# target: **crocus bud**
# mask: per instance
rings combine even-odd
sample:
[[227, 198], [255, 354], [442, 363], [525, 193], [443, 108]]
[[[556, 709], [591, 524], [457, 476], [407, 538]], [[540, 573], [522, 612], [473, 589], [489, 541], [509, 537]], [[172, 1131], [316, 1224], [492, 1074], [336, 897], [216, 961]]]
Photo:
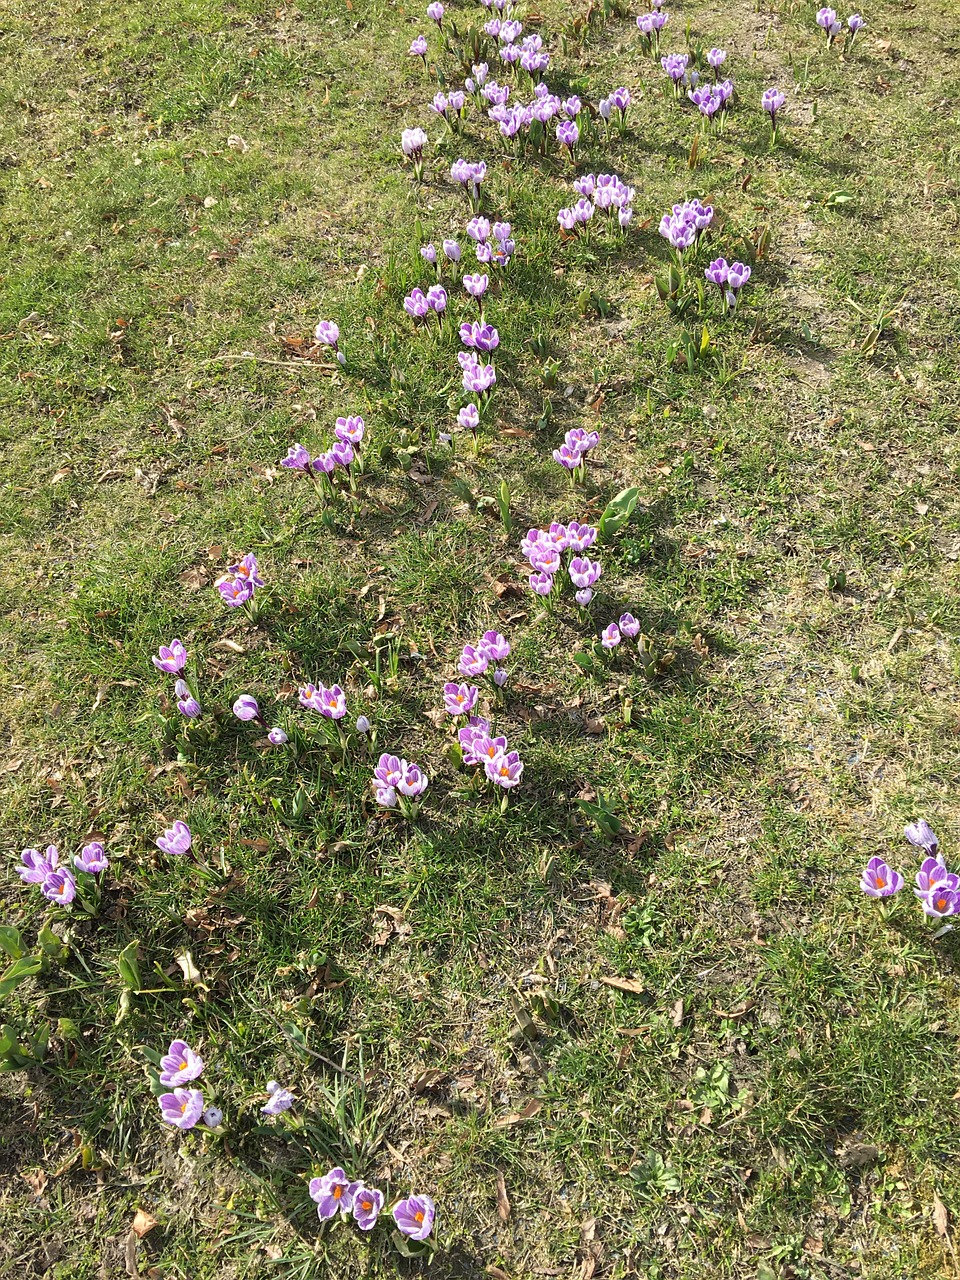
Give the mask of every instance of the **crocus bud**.
[[508, 672], [503, 668], [497, 668], [493, 674], [493, 679], [496, 686], [500, 688], [504, 687], [508, 679]]
[[285, 744], [288, 740], [288, 736], [280, 727], [276, 727], [269, 730], [267, 737], [271, 744], [279, 746]]
[[256, 699], [248, 695], [241, 695], [233, 705], [233, 711], [237, 718], [245, 722], [258, 719], [260, 715], [260, 711]]
[[436, 263], [437, 255], [435, 247], [431, 242], [421, 247], [420, 254], [426, 262], [432, 265]]
[[371, 724], [367, 717], [362, 715], [357, 718], [356, 725], [357, 732], [361, 734], [366, 734], [371, 729]]
[[223, 1119], [223, 1114], [222, 1110], [214, 1106], [210, 1106], [203, 1111], [202, 1118], [204, 1125], [209, 1128], [215, 1128], [219, 1126]]
[[575, 594], [575, 598], [578, 604], [584, 607], [589, 604], [593, 597], [593, 592], [591, 588], [584, 588], [579, 590]]

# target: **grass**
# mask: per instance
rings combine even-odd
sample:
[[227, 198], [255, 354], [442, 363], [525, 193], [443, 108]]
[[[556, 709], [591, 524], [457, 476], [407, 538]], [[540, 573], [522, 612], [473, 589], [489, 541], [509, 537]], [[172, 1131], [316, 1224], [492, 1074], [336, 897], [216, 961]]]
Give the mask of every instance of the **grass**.
[[[622, 82], [635, 92], [628, 133], [586, 144], [583, 169], [619, 172], [638, 192], [629, 236], [560, 242], [554, 216], [571, 191], [557, 161], [509, 162], [473, 112], [461, 143], [426, 118], [434, 82], [405, 51], [424, 19], [382, 2], [103, 4], [70, 1], [38, 11], [13, 0], [4, 13], [0, 169], [2, 433], [2, 914], [33, 948], [44, 916], [12, 871], [20, 848], [103, 837], [113, 864], [103, 911], [51, 917], [69, 952], [4, 1000], [4, 1020], [52, 1034], [44, 1061], [0, 1080], [0, 1277], [414, 1275], [383, 1233], [320, 1232], [305, 1180], [337, 1161], [397, 1195], [426, 1190], [440, 1205], [439, 1277], [935, 1277], [957, 1267], [933, 1209], [960, 1210], [954, 1092], [958, 1001], [956, 935], [935, 940], [911, 903], [887, 922], [855, 888], [872, 853], [910, 871], [901, 827], [926, 815], [950, 859], [958, 837], [957, 424], [956, 78], [947, 5], [909, 10], [878, 0], [850, 59], [827, 53], [810, 4], [677, 11], [664, 48], [725, 46], [740, 105], [691, 171], [692, 117], [638, 50], [632, 17], [591, 26], [581, 47], [563, 5], [541, 7], [551, 83], [593, 102]], [[412, 332], [399, 304], [424, 279], [419, 244], [462, 234], [464, 204], [443, 176], [458, 154], [488, 160], [487, 210], [512, 221], [519, 252], [489, 312], [501, 335], [495, 412], [477, 454], [439, 442], [459, 407], [455, 333]], [[602, 552], [596, 630], [628, 607], [675, 665], [650, 681], [625, 657], [599, 678], [572, 663], [592, 632], [573, 614], [542, 615], [522, 585], [518, 539], [531, 524], [591, 516], [628, 485], [641, 490], [633, 519]], [[432, 781], [416, 824], [383, 820], [368, 796], [369, 763], [264, 752], [228, 709], [242, 691], [289, 720], [302, 680], [339, 681], [387, 748], [422, 762]], [[690, 374], [664, 356], [677, 327], [652, 289], [666, 262], [660, 212], [693, 193], [717, 205], [728, 258], [766, 224], [772, 241], [733, 320], [704, 304], [717, 355]], [[496, 722], [527, 763], [509, 810], [462, 794], [433, 713], [461, 646], [492, 626], [511, 638], [511, 683]], [[358, 513], [325, 518], [310, 488], [276, 465], [294, 439], [320, 447], [340, 412], [366, 417], [371, 449]], [[159, 1123], [143, 1056], [181, 1033], [205, 1056], [204, 1092], [226, 1112], [225, 1134], [170, 1135]], [[192, 650], [207, 716], [184, 737], [164, 736], [167, 685], [148, 657], [176, 633]], [[245, 551], [258, 554], [269, 597], [255, 624], [222, 609], [212, 580]], [[319, 316], [337, 317], [349, 356], [346, 373], [292, 362], [280, 340], [308, 334]], [[549, 453], [574, 424], [601, 431], [585, 491], [573, 496]], [[152, 839], [173, 819], [187, 819], [209, 871], [160, 856]], [[432, 135], [422, 189], [397, 162], [399, 129], [419, 122]], [[299, 1095], [289, 1123], [261, 1124], [264, 1082], [274, 1076]], [[788, 92], [781, 146], [772, 149], [756, 102], [774, 82]], [[602, 795], [631, 834], [607, 841], [575, 804]], [[116, 957], [136, 939], [145, 993], [124, 999]], [[397, 648], [396, 682], [370, 676], [375, 636]], [[508, 482], [514, 531], [504, 534], [492, 498]], [[159, 1223], [139, 1244], [129, 1233], [138, 1207]], [[870, 326], [890, 309], [894, 319], [866, 352]], [[176, 959], [188, 952], [201, 980], [189, 983]]]

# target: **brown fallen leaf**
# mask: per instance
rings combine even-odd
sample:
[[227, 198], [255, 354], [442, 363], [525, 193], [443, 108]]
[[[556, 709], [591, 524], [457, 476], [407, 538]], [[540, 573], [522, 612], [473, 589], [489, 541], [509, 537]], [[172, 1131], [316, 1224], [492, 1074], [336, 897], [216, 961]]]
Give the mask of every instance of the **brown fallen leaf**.
[[638, 979], [627, 979], [606, 977], [602, 977], [598, 980], [603, 984], [626, 993], [638, 995], [646, 993], [646, 988], [643, 982]]
[[201, 973], [194, 961], [190, 951], [186, 951], [176, 956], [175, 960], [183, 975], [184, 981], [189, 984], [198, 985], [203, 986], [202, 977]]
[[671, 1021], [674, 1028], [681, 1029], [684, 1019], [684, 1002], [683, 998], [679, 998], [671, 1005]]
[[947, 1209], [935, 1191], [933, 1197], [932, 1212], [933, 1224], [938, 1235], [942, 1237], [947, 1237], [949, 1226], [949, 1217]]
[[208, 584], [209, 578], [207, 571], [201, 567], [195, 566], [188, 569], [179, 575], [179, 582], [189, 590], [199, 590]]
[[[374, 946], [383, 947], [395, 935], [399, 938], [409, 936], [413, 929], [406, 921], [403, 911], [383, 903], [374, 909], [374, 922], [375, 930], [373, 940]], [[377, 916], [385, 917], [378, 921]]]
[[495, 1128], [507, 1128], [532, 1118], [538, 1114], [542, 1108], [542, 1102], [537, 1099], [531, 1099], [526, 1105], [521, 1112], [511, 1113], [497, 1119], [494, 1123]]
[[498, 1172], [496, 1183], [497, 1213], [501, 1221], [505, 1222], [510, 1218], [511, 1207], [509, 1198], [506, 1190], [504, 1177], [502, 1172]]
[[722, 1019], [735, 1021], [742, 1018], [752, 1011], [756, 1004], [755, 1000], [751, 999], [731, 1010], [726, 1010], [718, 1008], [711, 1010], [712, 1016]]
[[125, 1242], [124, 1255], [125, 1267], [128, 1275], [134, 1280], [139, 1280], [140, 1274], [138, 1264], [138, 1237], [132, 1229], [128, 1234]]
[[158, 1224], [157, 1220], [148, 1212], [142, 1208], [138, 1208], [135, 1215], [131, 1229], [138, 1239], [141, 1239], [154, 1229]]

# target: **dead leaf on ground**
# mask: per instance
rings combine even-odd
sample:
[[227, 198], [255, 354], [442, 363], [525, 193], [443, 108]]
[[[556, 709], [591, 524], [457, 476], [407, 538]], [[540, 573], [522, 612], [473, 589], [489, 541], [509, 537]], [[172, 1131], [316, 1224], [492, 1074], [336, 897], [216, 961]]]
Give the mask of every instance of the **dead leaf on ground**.
[[625, 993], [638, 995], [645, 994], [646, 988], [643, 982], [638, 979], [629, 979], [606, 977], [602, 977], [598, 980], [603, 984]]
[[37, 1197], [41, 1196], [47, 1184], [47, 1175], [42, 1169], [35, 1172], [25, 1173], [22, 1175], [23, 1179], [31, 1189]]
[[124, 1252], [125, 1267], [128, 1275], [134, 1280], [139, 1280], [140, 1275], [138, 1264], [138, 1237], [132, 1229], [126, 1237]]
[[131, 1230], [140, 1240], [158, 1225], [157, 1220], [148, 1212], [142, 1208], [138, 1208], [135, 1215]]
[[729, 1010], [717, 1008], [711, 1010], [712, 1016], [726, 1020], [736, 1021], [744, 1017], [756, 1007], [756, 1000], [750, 999], [745, 1002], [741, 1005]]
[[186, 951], [174, 957], [175, 961], [182, 973], [184, 981], [189, 984], [203, 985], [201, 973], [194, 961], [190, 951]]
[[412, 934], [412, 928], [406, 921], [403, 911], [389, 905], [383, 904], [374, 908], [374, 927], [373, 946], [384, 947], [392, 937], [404, 938]]
[[681, 1028], [684, 1020], [684, 1002], [683, 998], [679, 998], [672, 1004], [670, 1014], [672, 1025], [677, 1029]]
[[435, 1089], [449, 1078], [449, 1073], [441, 1069], [431, 1068], [419, 1072], [410, 1082], [410, 1087], [413, 1093], [421, 1095]]
[[932, 1214], [934, 1226], [936, 1231], [939, 1236], [944, 1237], [948, 1236], [949, 1216], [947, 1208], [936, 1193], [933, 1194]]
[[179, 575], [179, 582], [189, 590], [200, 590], [209, 583], [209, 577], [207, 571], [201, 567], [195, 566], [188, 569]]
[[857, 1140], [851, 1140], [844, 1144], [838, 1153], [838, 1161], [841, 1167], [852, 1169], [864, 1168], [874, 1163], [880, 1156], [880, 1149], [874, 1144]]
[[542, 1101], [532, 1098], [520, 1112], [510, 1113], [497, 1119], [494, 1123], [495, 1128], [507, 1128], [532, 1118], [538, 1114], [542, 1108]]
[[511, 1207], [509, 1198], [506, 1190], [504, 1177], [502, 1172], [498, 1172], [496, 1182], [497, 1214], [501, 1221], [505, 1222], [510, 1218]]

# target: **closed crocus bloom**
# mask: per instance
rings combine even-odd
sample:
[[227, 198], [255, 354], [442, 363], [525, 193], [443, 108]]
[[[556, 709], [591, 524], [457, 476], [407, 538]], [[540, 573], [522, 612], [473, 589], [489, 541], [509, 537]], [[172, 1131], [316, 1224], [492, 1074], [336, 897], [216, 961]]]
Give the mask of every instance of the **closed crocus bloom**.
[[175, 683], [175, 693], [177, 709], [187, 718], [191, 719], [198, 718], [202, 712], [201, 706], [191, 692], [185, 681], [178, 679]]
[[727, 55], [726, 51], [718, 48], [714, 48], [707, 52], [707, 60], [710, 66], [715, 70], [719, 68], [726, 59]]
[[223, 1119], [223, 1111], [218, 1107], [211, 1105], [202, 1112], [202, 1122], [207, 1128], [214, 1129], [219, 1127]]
[[421, 247], [420, 254], [426, 262], [432, 265], [436, 263], [437, 259], [437, 253], [435, 247], [431, 242]]
[[728, 274], [728, 264], [724, 258], [718, 258], [710, 263], [704, 272], [705, 277], [709, 282], [713, 283], [722, 288], [726, 285]]
[[489, 277], [485, 274], [477, 273], [464, 275], [463, 280], [464, 286], [469, 294], [476, 298], [482, 297], [489, 285]]
[[905, 826], [904, 831], [904, 836], [911, 844], [926, 851], [930, 855], [935, 856], [940, 848], [938, 838], [925, 820], [920, 820]]
[[775, 88], [771, 88], [764, 91], [762, 95], [761, 102], [762, 109], [768, 113], [771, 117], [771, 121], [775, 123], [775, 119], [778, 112], [783, 106], [786, 100], [786, 95], [781, 91]]
[[171, 1042], [167, 1054], [161, 1057], [160, 1064], [161, 1069], [159, 1077], [161, 1083], [168, 1085], [178, 1085], [190, 1082], [199, 1077], [204, 1068], [204, 1062], [190, 1047], [184, 1040], [176, 1039]]
[[256, 699], [249, 695], [240, 695], [233, 705], [233, 711], [235, 716], [242, 721], [246, 722], [260, 718], [260, 710]]
[[84, 846], [80, 855], [74, 857], [74, 865], [79, 871], [94, 875], [98, 875], [109, 868], [109, 861], [101, 844], [95, 842]]
[[403, 302], [404, 309], [413, 319], [422, 319], [427, 313], [429, 309], [429, 304], [426, 297], [421, 289], [415, 287]]
[[563, 102], [563, 110], [568, 117], [572, 120], [578, 116], [582, 108], [581, 100], [576, 95], [572, 95]]
[[439, 314], [445, 310], [447, 303], [447, 294], [445, 289], [438, 284], [431, 287], [428, 291], [426, 297], [428, 307]]
[[497, 668], [493, 674], [493, 678], [495, 685], [499, 688], [503, 688], [508, 682], [509, 675], [506, 669], [502, 668]]
[[[401, 131], [401, 149], [406, 156], [412, 159], [418, 159], [428, 142], [427, 134], [420, 128], [414, 128]], [[427, 46], [424, 40], [424, 52]]]
[[181, 821], [175, 821], [161, 836], [156, 838], [155, 843], [160, 850], [171, 856], [182, 856], [187, 854], [192, 846], [192, 835], [188, 826]]
[[460, 261], [462, 252], [458, 243], [453, 240], [447, 239], [442, 242], [443, 253], [450, 262], [457, 263]]
[[444, 6], [438, 0], [434, 0], [434, 2], [428, 5], [426, 11], [426, 16], [441, 26], [444, 13]]
[[457, 417], [458, 424], [464, 429], [475, 433], [478, 429], [480, 421], [480, 416], [476, 404], [469, 404], [459, 411]]
[[315, 331], [315, 338], [316, 342], [322, 345], [337, 346], [339, 339], [339, 328], [335, 322], [325, 320], [321, 320], [317, 325]]
[[620, 227], [624, 229], [629, 225], [632, 220], [633, 214], [632, 208], [628, 207], [618, 209], [618, 220]]
[[489, 66], [486, 62], [478, 64], [474, 64], [471, 69], [474, 78], [478, 86], [483, 86], [487, 79], [489, 72]]
[[534, 593], [540, 596], [546, 596], [550, 594], [554, 584], [554, 580], [553, 576], [543, 571], [529, 574], [528, 583]]
[[167, 1123], [182, 1130], [189, 1130], [197, 1124], [204, 1112], [204, 1102], [202, 1093], [195, 1089], [178, 1089], [170, 1093], [163, 1094], [158, 1100], [162, 1119]]
[[556, 135], [558, 140], [561, 144], [567, 146], [571, 151], [576, 145], [579, 138], [579, 131], [575, 122], [569, 121], [562, 121], [556, 128]]
[[557, 220], [563, 231], [573, 231], [578, 223], [575, 215], [573, 209], [568, 207], [559, 210], [557, 216]]
[[575, 599], [578, 605], [585, 608], [592, 601], [594, 593], [590, 587], [580, 589], [575, 592]]
[[431, 110], [439, 115], [446, 116], [448, 105], [448, 101], [446, 97], [442, 92], [438, 92], [435, 96], [431, 104], [429, 104]]
[[183, 669], [187, 661], [187, 652], [182, 642], [178, 639], [173, 639], [169, 646], [161, 645], [157, 656], [153, 656], [152, 661], [157, 668], [171, 674], [177, 674]]
[[48, 900], [59, 905], [69, 905], [74, 899], [76, 895], [76, 883], [70, 872], [65, 867], [51, 871], [44, 879], [41, 884], [41, 891]]
[[480, 242], [484, 242], [490, 237], [491, 231], [491, 223], [487, 218], [478, 216], [471, 219], [466, 225], [466, 232], [469, 237], [475, 241]]
[[600, 562], [591, 562], [588, 558], [576, 557], [571, 560], [568, 571], [571, 580], [577, 588], [592, 587], [601, 576], [602, 570]]
[[816, 21], [822, 28], [827, 29], [836, 22], [836, 13], [833, 9], [825, 7], [820, 9], [817, 13], [816, 17]]
[[337, 439], [331, 448], [330, 453], [336, 464], [346, 468], [350, 466], [354, 460], [355, 456], [353, 448], [348, 440]]
[[267, 734], [268, 741], [273, 745], [278, 746], [288, 743], [288, 736], [281, 727], [272, 727]]
[[402, 1235], [418, 1241], [427, 1239], [433, 1227], [435, 1216], [434, 1202], [428, 1196], [412, 1196], [396, 1204], [392, 1211], [398, 1229]]
[[734, 290], [738, 290], [744, 286], [750, 279], [752, 272], [751, 267], [745, 264], [735, 262], [729, 266], [727, 281], [728, 288]]
[[337, 460], [331, 449], [314, 458], [313, 465], [314, 469], [321, 474], [330, 475], [335, 469]]
[[425, 57], [427, 50], [427, 42], [425, 37], [421, 34], [414, 39], [409, 48], [409, 55], [414, 56]]
[[640, 629], [640, 625], [633, 615], [628, 612], [621, 615], [618, 621], [619, 629], [622, 635], [632, 639], [638, 635]]

